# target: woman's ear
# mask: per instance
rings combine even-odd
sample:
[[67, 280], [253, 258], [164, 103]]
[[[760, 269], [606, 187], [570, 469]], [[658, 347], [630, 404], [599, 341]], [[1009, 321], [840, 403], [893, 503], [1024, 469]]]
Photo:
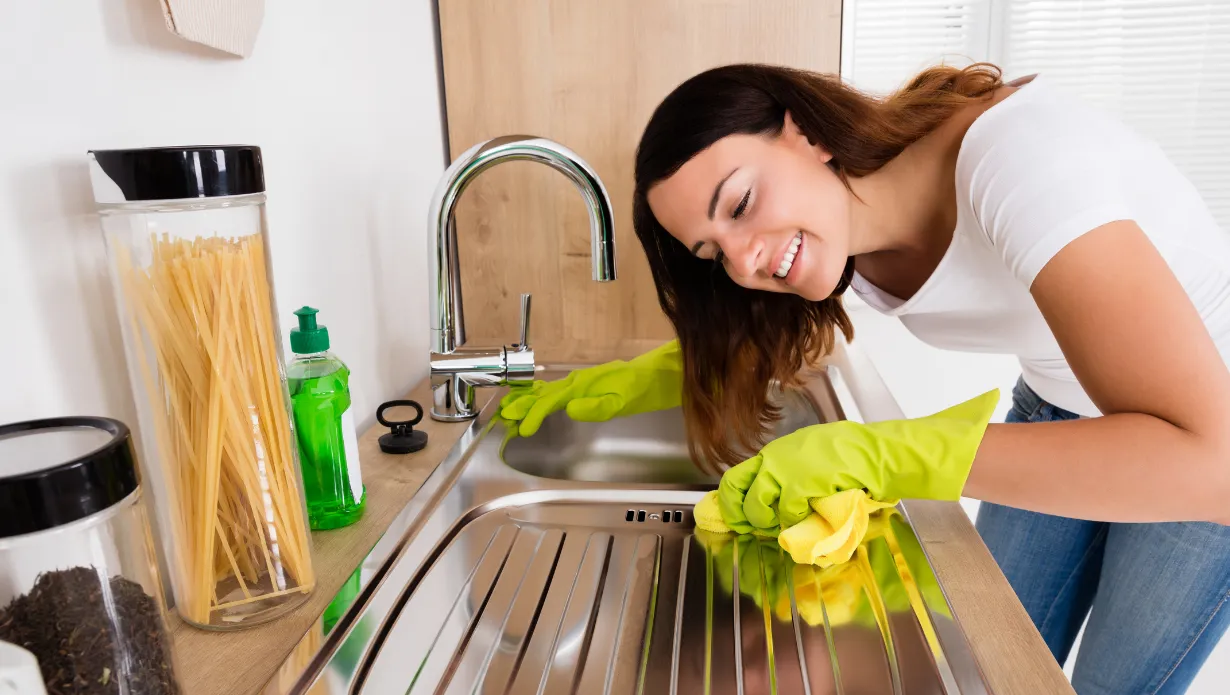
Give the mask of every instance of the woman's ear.
[[806, 149], [822, 163], [828, 163], [833, 157], [828, 150], [804, 133], [794, 120], [790, 112], [786, 110], [782, 131], [782, 136], [787, 144], [802, 149]]

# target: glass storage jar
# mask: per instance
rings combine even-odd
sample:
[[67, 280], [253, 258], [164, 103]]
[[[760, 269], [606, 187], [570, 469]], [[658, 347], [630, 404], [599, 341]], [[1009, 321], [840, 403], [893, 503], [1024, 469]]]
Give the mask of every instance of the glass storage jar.
[[285, 377], [268, 252], [263, 171], [259, 147], [219, 146], [90, 151], [91, 177], [106, 244], [138, 414], [143, 470], [147, 477], [177, 613], [193, 625], [219, 629], [244, 627], [267, 621], [302, 603], [314, 585], [310, 540]]
[[165, 621], [163, 596], [128, 429], [123, 423], [105, 418], [68, 417], [0, 425], [0, 575], [0, 641], [14, 644], [34, 654], [49, 693], [140, 693], [150, 695], [178, 693]]

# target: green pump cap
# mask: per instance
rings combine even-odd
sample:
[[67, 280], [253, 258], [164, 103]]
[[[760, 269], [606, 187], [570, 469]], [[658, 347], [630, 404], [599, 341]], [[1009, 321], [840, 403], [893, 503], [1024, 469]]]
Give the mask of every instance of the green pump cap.
[[317, 326], [316, 316], [319, 310], [305, 306], [294, 312], [299, 322], [298, 328], [292, 329], [290, 333], [290, 343], [292, 351], [296, 354], [308, 354], [326, 351], [330, 348], [330, 343], [327, 326]]

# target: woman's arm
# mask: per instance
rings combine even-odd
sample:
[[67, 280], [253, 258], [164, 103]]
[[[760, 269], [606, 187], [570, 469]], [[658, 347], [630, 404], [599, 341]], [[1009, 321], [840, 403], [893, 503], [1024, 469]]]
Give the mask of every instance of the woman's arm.
[[1069, 243], [1041, 269], [1030, 290], [1083, 388], [1105, 416], [1099, 418], [1047, 423], [990, 425], [980, 447], [963, 494], [979, 499], [1069, 517], [1125, 522], [1199, 520], [1230, 524], [1230, 373], [1186, 292], [1136, 222], [1120, 221], [1100, 226]]

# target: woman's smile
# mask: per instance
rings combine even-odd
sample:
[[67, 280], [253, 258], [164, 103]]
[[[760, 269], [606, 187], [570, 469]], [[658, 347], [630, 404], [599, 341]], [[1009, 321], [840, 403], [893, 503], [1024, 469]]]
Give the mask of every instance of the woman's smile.
[[794, 236], [777, 266], [775, 277], [788, 281], [789, 274], [799, 253], [801, 253], [801, 246], [803, 238], [801, 230]]

